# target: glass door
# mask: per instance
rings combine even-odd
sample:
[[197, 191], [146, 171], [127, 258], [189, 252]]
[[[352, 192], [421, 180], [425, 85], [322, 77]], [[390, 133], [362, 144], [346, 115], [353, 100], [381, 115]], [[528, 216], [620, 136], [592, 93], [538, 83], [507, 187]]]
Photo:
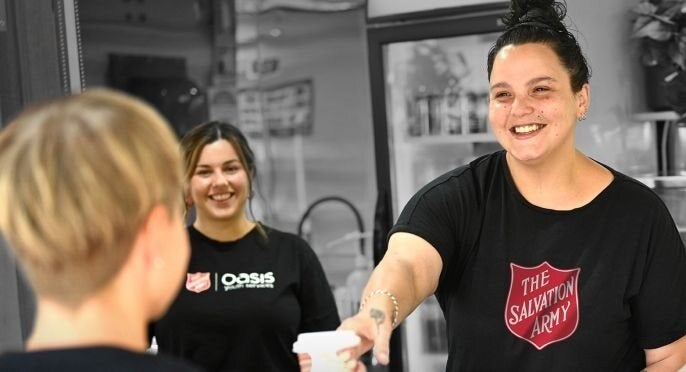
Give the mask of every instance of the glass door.
[[[384, 48], [384, 67], [387, 97], [386, 104], [389, 131], [388, 135], [395, 214], [396, 218], [411, 196], [424, 185], [441, 174], [469, 162], [478, 156], [499, 148], [488, 124], [488, 84], [486, 64], [488, 50], [495, 40], [497, 33], [480, 34], [410, 41], [387, 44]], [[448, 350], [445, 321], [437, 300], [432, 295], [406, 321], [405, 347], [408, 371], [445, 371]]]
[[[487, 53], [502, 27], [497, 20], [503, 14], [504, 8], [479, 11], [455, 11], [449, 16], [395, 23], [368, 25], [368, 44], [376, 154], [377, 182], [382, 206], [389, 211], [383, 218], [377, 218], [377, 225], [392, 225], [409, 199], [424, 185], [441, 174], [467, 163], [480, 155], [501, 149], [488, 125], [488, 82], [486, 69]], [[448, 353], [446, 323], [438, 301], [432, 295], [414, 311], [394, 333], [391, 342], [391, 371], [445, 371]], [[375, 259], [380, 260], [385, 252], [385, 246], [375, 250]]]

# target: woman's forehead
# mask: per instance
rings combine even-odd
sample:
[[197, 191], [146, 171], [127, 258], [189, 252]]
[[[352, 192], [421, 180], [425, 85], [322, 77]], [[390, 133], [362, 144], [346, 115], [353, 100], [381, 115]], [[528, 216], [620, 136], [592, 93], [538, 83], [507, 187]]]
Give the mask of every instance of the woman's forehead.
[[491, 74], [491, 84], [493, 85], [501, 82], [520, 81], [529, 81], [537, 77], [547, 77], [556, 81], [565, 81], [569, 79], [569, 73], [562, 64], [559, 58], [555, 52], [549, 45], [540, 43], [528, 43], [526, 44], [511, 44], [504, 47], [496, 54]]

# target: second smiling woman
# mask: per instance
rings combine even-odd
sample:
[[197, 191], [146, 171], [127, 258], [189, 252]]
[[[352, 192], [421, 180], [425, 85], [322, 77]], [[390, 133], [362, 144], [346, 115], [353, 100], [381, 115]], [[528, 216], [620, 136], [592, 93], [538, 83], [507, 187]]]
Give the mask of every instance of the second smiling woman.
[[192, 361], [210, 371], [298, 371], [298, 361], [291, 348], [299, 333], [335, 329], [340, 322], [333, 296], [318, 258], [306, 242], [295, 235], [273, 229], [247, 217], [246, 208], [251, 198], [256, 171], [254, 155], [244, 135], [233, 125], [220, 122], [208, 122], [196, 127], [184, 136], [181, 143], [186, 171], [187, 189], [185, 195], [187, 205], [195, 208], [196, 218], [188, 229], [192, 250], [185, 286], [165, 317], [155, 324], [154, 331], [161, 353], [171, 353]]

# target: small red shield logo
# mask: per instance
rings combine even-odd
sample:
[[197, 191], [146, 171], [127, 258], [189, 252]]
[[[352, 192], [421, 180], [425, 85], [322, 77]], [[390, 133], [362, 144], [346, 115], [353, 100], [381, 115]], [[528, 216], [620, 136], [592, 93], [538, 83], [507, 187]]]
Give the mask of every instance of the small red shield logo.
[[572, 335], [578, 326], [579, 314], [577, 286], [580, 268], [566, 270], [554, 268], [547, 261], [535, 267], [524, 267], [511, 263], [511, 282], [505, 312], [505, 323], [509, 330], [516, 336], [527, 341], [539, 350], [552, 343], [564, 340]]
[[210, 274], [209, 272], [199, 272], [195, 273], [187, 273], [186, 285], [186, 289], [193, 292], [198, 293], [205, 291], [211, 287]]

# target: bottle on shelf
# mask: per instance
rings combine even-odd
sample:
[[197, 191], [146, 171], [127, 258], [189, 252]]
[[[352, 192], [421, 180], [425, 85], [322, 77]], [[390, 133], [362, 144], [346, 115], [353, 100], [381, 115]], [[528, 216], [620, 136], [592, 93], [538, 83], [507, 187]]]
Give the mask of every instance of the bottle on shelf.
[[415, 96], [413, 104], [414, 106], [414, 114], [410, 121], [411, 122], [410, 131], [410, 135], [419, 136], [424, 136], [429, 133], [430, 123], [430, 99], [428, 94], [422, 94]]
[[478, 94], [477, 99], [476, 114], [478, 119], [479, 125], [479, 132], [485, 133], [490, 131], [490, 127], [488, 122], [489, 100], [489, 96], [487, 92], [482, 93]]
[[408, 103], [408, 136], [416, 136], [462, 135], [488, 132], [488, 94], [450, 88], [441, 94], [432, 93], [424, 91], [415, 95], [412, 101]]
[[429, 124], [428, 135], [438, 135], [442, 133], [442, 129], [445, 115], [444, 96], [436, 94], [428, 95], [429, 101]]

